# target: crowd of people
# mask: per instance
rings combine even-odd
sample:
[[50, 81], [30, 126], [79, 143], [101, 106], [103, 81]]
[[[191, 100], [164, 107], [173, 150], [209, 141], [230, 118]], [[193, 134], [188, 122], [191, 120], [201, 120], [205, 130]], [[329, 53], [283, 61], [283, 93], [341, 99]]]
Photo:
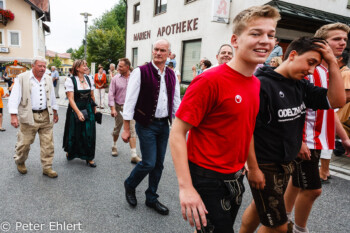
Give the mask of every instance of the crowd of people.
[[[166, 150], [169, 142], [179, 186], [179, 195], [182, 217], [195, 227], [197, 232], [231, 233], [245, 190], [243, 179], [247, 175], [253, 199], [243, 214], [240, 233], [254, 232], [261, 225], [258, 232], [308, 232], [307, 223], [314, 202], [322, 193], [322, 184], [329, 182], [329, 155], [322, 150], [334, 150], [336, 155], [350, 154], [349, 128], [349, 98], [350, 85], [349, 54], [345, 50], [350, 29], [346, 24], [338, 23], [325, 25], [318, 29], [313, 37], [301, 37], [292, 41], [284, 53], [275, 35], [280, 13], [274, 8], [267, 5], [251, 7], [239, 13], [232, 22], [234, 26], [230, 44], [221, 45], [216, 56], [217, 64], [213, 65], [206, 57], [202, 58], [198, 67], [192, 66], [193, 79], [181, 101], [180, 96], [180, 75], [176, 68], [176, 56], [171, 51], [171, 44], [165, 38], [155, 41], [152, 48], [152, 61], [132, 70], [129, 58], [120, 58], [116, 69], [112, 63], [108, 73], [111, 78], [108, 93], [108, 105], [115, 122], [112, 137], [111, 156], [118, 156], [117, 141], [120, 135], [124, 142], [130, 144], [130, 162], [136, 164], [124, 183], [126, 201], [132, 207], [137, 206], [136, 190], [147, 175], [149, 180], [145, 205], [163, 215], [169, 215], [169, 208], [159, 201], [158, 186], [162, 175]], [[36, 56], [32, 62], [32, 69], [19, 75], [15, 80], [8, 103], [12, 126], [19, 128], [14, 158], [19, 173], [26, 174], [27, 169], [25, 165], [31, 145], [37, 133], [40, 140], [40, 155], [44, 175], [54, 179], [59, 175], [51, 168], [54, 155], [53, 125], [58, 122], [57, 103], [59, 80], [54, 66], [50, 77], [46, 72], [46, 60]], [[66, 96], [69, 102], [66, 114], [63, 141], [63, 147], [68, 160], [79, 158], [95, 169], [96, 122], [101, 124], [101, 115], [97, 109], [103, 109], [105, 92], [108, 84], [106, 73], [101, 65], [93, 78], [85, 60], [76, 60], [64, 84]], [[2, 124], [2, 101], [0, 97], [0, 131], [4, 131]], [[137, 137], [140, 145], [141, 156], [136, 153]], [[5, 98], [4, 91], [0, 87], [0, 96]], [[293, 222], [292, 212], [296, 213]]]

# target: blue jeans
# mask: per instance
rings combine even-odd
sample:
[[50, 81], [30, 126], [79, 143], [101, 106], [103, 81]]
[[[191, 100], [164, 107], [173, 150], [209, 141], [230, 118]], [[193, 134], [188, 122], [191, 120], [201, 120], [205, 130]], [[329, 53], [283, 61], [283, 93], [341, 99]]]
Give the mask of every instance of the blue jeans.
[[146, 193], [146, 200], [148, 203], [152, 203], [156, 202], [158, 197], [157, 193], [158, 186], [162, 173], [164, 167], [163, 164], [167, 147], [168, 140], [169, 134], [169, 126], [168, 121], [154, 121], [146, 127], [136, 122], [136, 131], [139, 139], [142, 156], [142, 161], [137, 164], [133, 170], [130, 175], [126, 180], [126, 184], [131, 188], [135, 189], [139, 185], [146, 175], [149, 175], [149, 186], [145, 193]]

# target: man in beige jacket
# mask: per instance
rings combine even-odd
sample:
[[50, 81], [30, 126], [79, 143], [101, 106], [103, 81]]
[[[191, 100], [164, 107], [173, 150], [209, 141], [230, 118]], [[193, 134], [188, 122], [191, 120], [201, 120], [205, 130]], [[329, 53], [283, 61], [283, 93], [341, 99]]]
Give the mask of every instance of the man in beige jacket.
[[45, 74], [46, 68], [46, 60], [41, 57], [35, 57], [32, 62], [32, 70], [26, 72], [21, 74], [16, 78], [8, 104], [9, 112], [11, 115], [11, 125], [16, 128], [20, 127], [17, 136], [16, 152], [14, 156], [18, 171], [22, 174], [26, 174], [27, 172], [25, 162], [28, 157], [30, 146], [34, 141], [36, 134], [39, 133], [40, 145], [40, 155], [43, 168], [43, 174], [51, 178], [55, 178], [58, 176], [56, 172], [52, 170], [52, 163], [54, 155], [53, 130], [53, 124], [58, 122], [58, 116], [57, 112], [58, 108], [56, 101], [52, 79], [51, 77]]

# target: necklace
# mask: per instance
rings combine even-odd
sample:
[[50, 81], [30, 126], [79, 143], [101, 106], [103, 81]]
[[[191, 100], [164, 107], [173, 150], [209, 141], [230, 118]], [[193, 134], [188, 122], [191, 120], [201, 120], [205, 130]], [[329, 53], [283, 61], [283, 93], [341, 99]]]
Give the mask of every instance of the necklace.
[[85, 81], [85, 79], [81, 80], [78, 80], [83, 84]]

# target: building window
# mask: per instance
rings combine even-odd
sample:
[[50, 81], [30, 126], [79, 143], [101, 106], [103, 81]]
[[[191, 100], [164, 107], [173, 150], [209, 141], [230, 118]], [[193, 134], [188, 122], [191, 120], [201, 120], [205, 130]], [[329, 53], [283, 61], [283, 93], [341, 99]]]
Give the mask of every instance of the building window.
[[166, 12], [167, 8], [167, 0], [156, 0], [155, 11], [155, 15]]
[[140, 16], [140, 3], [138, 3], [134, 5], [134, 23], [139, 22]]
[[5, 45], [4, 42], [4, 30], [2, 29], [0, 29], [0, 46], [4, 46]]
[[19, 31], [12, 31], [8, 30], [9, 46], [19, 46], [17, 47], [21, 46], [21, 35]]
[[0, 7], [1, 9], [5, 9], [5, 1], [4, 0], [0, 0]]
[[183, 42], [182, 69], [182, 73], [181, 75], [183, 84], [184, 83], [189, 83], [191, 82], [193, 78], [193, 74], [192, 67], [194, 65], [198, 66], [198, 65], [200, 61], [201, 43], [201, 39], [197, 40], [185, 41]]
[[350, 0], [348, 0], [347, 7], [349, 10], [350, 8]]
[[132, 48], [132, 67], [135, 68], [137, 66], [138, 62], [138, 48]]

